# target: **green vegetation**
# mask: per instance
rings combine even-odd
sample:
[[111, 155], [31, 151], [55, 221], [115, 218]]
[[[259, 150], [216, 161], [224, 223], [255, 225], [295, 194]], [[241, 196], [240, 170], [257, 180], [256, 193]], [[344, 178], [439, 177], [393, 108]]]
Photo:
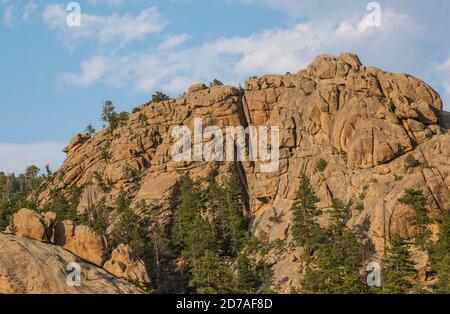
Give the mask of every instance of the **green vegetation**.
[[209, 86], [212, 87], [217, 86], [221, 86], [225, 85], [220, 81], [221, 80], [215, 79], [211, 82], [210, 82]]
[[[22, 208], [36, 209], [36, 205], [34, 201], [27, 198], [34, 190], [38, 189], [41, 183], [46, 179], [46, 175], [39, 175], [40, 169], [33, 165], [28, 167], [24, 173], [17, 176], [13, 174], [8, 175], [0, 171], [0, 230], [3, 230], [9, 224], [9, 220], [11, 216]], [[52, 173], [47, 165], [47, 175]]]
[[415, 159], [414, 155], [410, 154], [409, 153], [405, 160], [405, 169], [407, 169], [414, 168], [420, 165], [420, 163], [419, 161]]
[[[187, 291], [202, 293], [229, 293], [234, 292], [253, 293], [260, 289], [267, 283], [271, 268], [263, 261], [256, 263], [249, 256], [254, 248], [254, 239], [249, 236], [241, 187], [236, 176], [232, 175], [220, 186], [212, 176], [207, 180], [193, 180], [188, 177], [182, 179], [179, 189], [178, 204], [171, 230], [172, 244], [182, 260], [186, 263], [183, 276], [185, 278]], [[236, 260], [237, 276], [233, 275], [231, 262]]]
[[170, 97], [162, 92], [158, 91], [156, 93], [152, 95], [151, 103], [155, 103], [165, 101], [170, 99]]
[[145, 124], [147, 122], [148, 118], [146, 114], [141, 112], [138, 117], [139, 121], [143, 124]]
[[390, 245], [387, 249], [386, 254], [382, 261], [382, 293], [389, 294], [403, 294], [408, 292], [413, 287], [412, 278], [415, 274], [414, 265], [411, 259], [411, 255], [405, 242], [400, 236], [394, 235], [390, 241]]
[[87, 135], [93, 136], [96, 132], [96, 131], [92, 124], [88, 124], [88, 125], [85, 130], [84, 133]]
[[42, 210], [46, 212], [49, 211], [56, 213], [59, 221], [72, 220], [78, 223], [85, 223], [85, 218], [77, 214], [77, 209], [79, 198], [81, 194], [81, 190], [74, 185], [70, 190], [70, 194], [66, 195], [59, 189], [52, 190], [50, 193], [50, 200]]
[[319, 172], [323, 172], [326, 168], [328, 164], [324, 159], [320, 159], [316, 164], [316, 170]]
[[364, 279], [361, 274], [361, 269], [364, 265], [366, 256], [370, 256], [373, 248], [367, 238], [366, 226], [351, 231], [346, 225], [351, 216], [352, 202], [345, 203], [338, 199], [333, 199], [328, 215], [330, 220], [327, 228], [322, 228], [317, 222], [317, 217], [323, 213], [315, 207], [319, 200], [311, 187], [309, 179], [303, 174], [300, 179], [297, 200], [292, 208], [293, 222], [292, 229], [292, 235], [297, 245], [305, 249], [304, 259], [308, 265], [302, 283], [302, 293], [363, 293], [368, 290], [363, 283]]
[[450, 212], [445, 212], [441, 214], [441, 224], [439, 233], [439, 237], [435, 244], [431, 248], [431, 252], [432, 264], [434, 271], [435, 269], [437, 280], [438, 278], [436, 293], [449, 294], [450, 292]]
[[[122, 189], [112, 204], [88, 201], [90, 205], [82, 215], [77, 212], [82, 189], [75, 186], [64, 190], [56, 189], [50, 192], [50, 199], [44, 208], [38, 208], [32, 198], [44, 181], [55, 176], [47, 166], [43, 175], [36, 166], [30, 166], [19, 176], [0, 173], [0, 231], [8, 225], [11, 215], [24, 207], [40, 211], [54, 211], [60, 221], [68, 219], [91, 227], [100, 234], [106, 235], [112, 248], [120, 243], [129, 244], [136, 255], [143, 260], [152, 280], [152, 286], [146, 288], [157, 293], [183, 292], [194, 293], [270, 293], [272, 271], [267, 254], [272, 253], [294, 244], [282, 239], [270, 241], [269, 233], [261, 230], [258, 238], [249, 233], [246, 201], [238, 177], [234, 174], [218, 182], [214, 173], [207, 178], [194, 180], [187, 176], [182, 178], [173, 199], [175, 207], [169, 220], [161, 219], [161, 209], [143, 201], [135, 203]], [[413, 238], [410, 244], [397, 235], [393, 236], [386, 248], [386, 254], [382, 259], [382, 286], [379, 290], [365, 286], [365, 267], [373, 255], [373, 246], [367, 236], [369, 220], [351, 230], [347, 225], [354, 208], [361, 215], [366, 186], [355, 202], [333, 199], [320, 225], [318, 221], [324, 212], [316, 207], [319, 201], [307, 176], [303, 173], [300, 177], [296, 200], [292, 207], [292, 224], [286, 227], [282, 226], [284, 213], [274, 209], [268, 218], [270, 227], [277, 225], [284, 227], [286, 240], [290, 232], [296, 245], [304, 249], [301, 258], [306, 267], [300, 292], [292, 288], [292, 293], [368, 293], [379, 292], [388, 294], [409, 293], [426, 293], [428, 288], [414, 282], [416, 273], [409, 248], [412, 244], [429, 253], [431, 258], [432, 275], [436, 278], [433, 289], [436, 293], [450, 293], [450, 213], [444, 211], [439, 218], [440, 228], [437, 241], [432, 243], [430, 225], [435, 221], [429, 217], [427, 206], [428, 202], [422, 190], [406, 189], [404, 194], [398, 201], [412, 209], [408, 221], [413, 228]], [[112, 184], [105, 181], [100, 173], [94, 173], [94, 179], [105, 193], [111, 193]], [[327, 164], [323, 159], [322, 166], [316, 165], [317, 171], [323, 171]], [[181, 286], [169, 286], [167, 278]], [[140, 178], [142, 174], [134, 172], [133, 177]], [[106, 154], [109, 147], [104, 147]]]
[[316, 208], [316, 204], [319, 200], [312, 189], [309, 179], [306, 175], [302, 174], [297, 195], [297, 199], [292, 207], [293, 223], [291, 231], [293, 238], [297, 245], [305, 247], [310, 253], [318, 247], [323, 237], [323, 232], [316, 220], [316, 218], [322, 214], [322, 212]]
[[414, 229], [414, 233], [413, 233], [415, 244], [424, 250], [428, 248], [429, 243], [431, 235], [431, 232], [428, 227], [433, 221], [429, 216], [428, 218], [427, 210], [425, 206], [427, 203], [427, 198], [423, 194], [423, 190], [406, 189], [404, 194], [398, 201], [403, 204], [408, 205], [413, 211], [412, 216], [408, 217], [408, 221]]
[[364, 260], [364, 248], [354, 233], [345, 226], [350, 216], [350, 211], [351, 203], [344, 204], [340, 199], [334, 199], [330, 212], [331, 220], [330, 226], [325, 231], [325, 237], [318, 245], [316, 255], [316, 259], [313, 263], [315, 267], [309, 267], [306, 272], [303, 282], [303, 293], [325, 293], [352, 294], [365, 292], [363, 285], [360, 270]]
[[104, 122], [108, 123], [109, 131], [112, 131], [122, 124], [128, 119], [129, 113], [125, 112], [118, 113], [115, 111], [115, 107], [113, 103], [108, 100], [104, 102], [103, 109], [101, 117]]

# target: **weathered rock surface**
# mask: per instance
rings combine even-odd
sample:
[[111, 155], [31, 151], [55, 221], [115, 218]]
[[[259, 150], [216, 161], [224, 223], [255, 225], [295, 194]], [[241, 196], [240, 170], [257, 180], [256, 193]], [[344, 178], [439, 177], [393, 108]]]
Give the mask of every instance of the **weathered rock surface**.
[[60, 246], [85, 260], [90, 262], [100, 267], [103, 266], [107, 256], [107, 243], [105, 238], [99, 235], [93, 230], [90, 227], [82, 225], [75, 225], [72, 221], [66, 221], [56, 224], [54, 228], [54, 236], [53, 243]]
[[31, 210], [27, 209], [22, 209], [12, 216], [10, 223], [9, 230], [14, 233], [18, 236], [41, 241], [48, 241], [46, 230], [45, 220], [37, 213]]
[[150, 283], [150, 279], [144, 264], [141, 260], [134, 255], [129, 245], [120, 244], [117, 248], [113, 250], [111, 255], [111, 259], [105, 263], [103, 268], [112, 274], [119, 278], [122, 278], [130, 282], [138, 284], [142, 286], [146, 286]]
[[[338, 57], [326, 55], [318, 56], [307, 68], [295, 74], [279, 75], [268, 75], [247, 81], [244, 93], [234, 87], [216, 86], [209, 88], [202, 84], [195, 84], [180, 98], [138, 107], [140, 111], [130, 115], [129, 119], [110, 134], [104, 130], [91, 137], [77, 135], [66, 149], [67, 159], [54, 177], [43, 185], [37, 197], [40, 206], [49, 202], [52, 189], [59, 189], [68, 194], [73, 185], [83, 190], [79, 205], [80, 213], [90, 205], [105, 201], [110, 205], [122, 189], [137, 202], [143, 199], [159, 206], [161, 219], [170, 221], [174, 193], [180, 177], [187, 174], [195, 178], [215, 173], [220, 177], [236, 170], [248, 196], [248, 208], [253, 213], [252, 230], [256, 235], [266, 232], [271, 240], [283, 239], [285, 245], [281, 250], [270, 252], [274, 271], [273, 286], [277, 291], [288, 292], [291, 286], [298, 286], [298, 274], [302, 272], [302, 263], [292, 249], [290, 237], [285, 238], [291, 223], [290, 207], [295, 200], [299, 177], [304, 172], [309, 178], [320, 200], [319, 207], [326, 210], [334, 197], [357, 200], [361, 205], [353, 213], [349, 226], [359, 226], [368, 221], [368, 233], [380, 257], [392, 234], [397, 233], [409, 240], [412, 230], [406, 221], [410, 210], [397, 202], [407, 188], [422, 188], [428, 200], [431, 216], [437, 216], [441, 211], [449, 210], [450, 166], [450, 153], [449, 114], [442, 111], [442, 102], [438, 94], [424, 82], [409, 75], [389, 73], [373, 67], [365, 67], [355, 55], [343, 54]], [[261, 162], [246, 162], [226, 163], [201, 161], [175, 162], [170, 154], [174, 142], [170, 134], [174, 126], [185, 125], [193, 128], [194, 118], [202, 118], [203, 128], [214, 125], [221, 127], [256, 125], [278, 126], [280, 130], [280, 156], [279, 171], [272, 173], [261, 173]], [[409, 153], [422, 163], [420, 167], [405, 169], [404, 162]], [[275, 224], [269, 221], [275, 208], [282, 216], [282, 222]], [[315, 164], [323, 158], [328, 164], [324, 171], [318, 171]], [[320, 222], [326, 223], [326, 215]]]
[[[76, 256], [60, 247], [12, 235], [7, 235], [0, 233], [0, 294], [114, 294], [141, 294], [145, 292], [124, 280], [118, 279], [104, 270], [95, 266], [84, 262]], [[70, 287], [67, 283], [67, 276], [71, 271], [66, 269], [68, 264], [76, 261], [81, 267], [81, 286]]]

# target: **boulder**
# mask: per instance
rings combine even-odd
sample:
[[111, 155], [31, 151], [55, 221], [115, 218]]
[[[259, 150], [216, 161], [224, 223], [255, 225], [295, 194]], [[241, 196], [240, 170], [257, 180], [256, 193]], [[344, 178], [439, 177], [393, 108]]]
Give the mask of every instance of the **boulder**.
[[105, 237], [99, 235], [90, 227], [82, 225], [77, 225], [71, 221], [67, 220], [56, 224], [54, 230], [53, 243], [64, 248], [85, 260], [101, 267], [106, 259], [107, 253], [107, 243]]
[[106, 262], [103, 267], [106, 270], [117, 277], [138, 284], [142, 286], [146, 286], [150, 283], [150, 279], [146, 270], [146, 268], [142, 260], [141, 260], [134, 255], [130, 246], [121, 244], [115, 249], [114, 249], [111, 255], [111, 259]]
[[206, 89], [207, 89], [207, 86], [205, 84], [201, 83], [198, 83], [193, 85], [188, 88], [188, 93], [191, 93]]
[[87, 140], [92, 137], [90, 135], [76, 134], [71, 140], [69, 144], [64, 148], [63, 152], [67, 153], [68, 154], [75, 150], [75, 149], [79, 147], [87, 141]]
[[[142, 294], [145, 292], [126, 281], [119, 279], [102, 269], [85, 263], [76, 256], [60, 247], [53, 245], [11, 235], [0, 234], [0, 294]], [[67, 284], [68, 265], [74, 262], [79, 263], [81, 272], [81, 285], [72, 287]]]
[[33, 239], [40, 241], [48, 241], [46, 230], [46, 226], [43, 218], [39, 214], [34, 211], [27, 209], [21, 209], [20, 211], [14, 214], [11, 218], [10, 222], [9, 231], [20, 237]]

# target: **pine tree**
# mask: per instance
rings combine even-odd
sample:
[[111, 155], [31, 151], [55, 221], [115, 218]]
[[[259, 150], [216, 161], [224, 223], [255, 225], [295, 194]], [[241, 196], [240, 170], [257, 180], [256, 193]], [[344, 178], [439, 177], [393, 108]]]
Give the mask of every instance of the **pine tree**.
[[310, 182], [306, 175], [302, 174], [297, 195], [297, 199], [292, 208], [293, 222], [292, 229], [291, 229], [293, 238], [299, 246], [304, 246], [310, 251], [316, 249], [322, 236], [320, 226], [316, 223], [316, 219], [322, 212], [316, 208], [316, 204], [319, 200], [312, 189]]
[[129, 245], [137, 256], [143, 258], [147, 252], [147, 244], [149, 240], [148, 223], [146, 219], [142, 217], [131, 208], [131, 202], [122, 189], [116, 199], [115, 206], [115, 222], [113, 232], [113, 239], [116, 244], [123, 243]]
[[428, 227], [432, 223], [432, 219], [427, 215], [427, 210], [425, 206], [427, 203], [427, 198], [423, 194], [423, 190], [406, 189], [405, 193], [400, 199], [399, 197], [399, 202], [403, 204], [409, 205], [414, 212], [412, 216], [408, 218], [409, 222], [414, 229], [413, 233], [414, 239], [415, 244], [424, 250], [428, 248], [431, 232]]
[[254, 293], [259, 283], [255, 275], [255, 270], [252, 261], [248, 258], [246, 254], [240, 254], [237, 260], [237, 269], [238, 275], [237, 288], [239, 293]]
[[331, 213], [330, 211], [331, 221], [330, 226], [327, 231], [327, 238], [319, 244], [317, 251], [317, 258], [315, 262], [315, 268], [311, 268], [307, 269], [303, 282], [303, 293], [353, 293], [361, 293], [364, 289], [362, 283], [360, 272], [360, 268], [363, 260], [363, 246], [358, 240], [356, 235], [345, 226], [350, 214], [350, 204], [345, 204], [340, 200], [334, 199], [332, 203]]
[[172, 243], [178, 251], [182, 251], [188, 244], [189, 239], [194, 219], [197, 219], [201, 224], [202, 198], [202, 192], [199, 181], [195, 181], [188, 177], [183, 177], [180, 182], [179, 190], [178, 203], [174, 216], [174, 221], [172, 225]]
[[441, 222], [438, 241], [437, 239], [436, 243], [432, 247], [431, 251], [432, 265], [437, 274], [437, 278], [438, 280], [436, 292], [444, 294], [450, 294], [450, 212], [446, 212], [441, 214]]
[[246, 234], [246, 227], [244, 215], [244, 207], [242, 199], [242, 192], [240, 184], [236, 175], [232, 174], [225, 182], [224, 190], [226, 206], [225, 210], [226, 220], [226, 227], [228, 235], [228, 245], [227, 252], [235, 257], [242, 247]]
[[158, 91], [156, 93], [152, 95], [152, 99], [151, 102], [160, 102], [165, 101], [170, 99], [171, 98], [162, 92]]
[[216, 252], [209, 250], [203, 251], [203, 253], [193, 265], [191, 270], [192, 276], [189, 282], [189, 286], [194, 289], [198, 293], [205, 294], [231, 293], [231, 285], [232, 281], [231, 272], [220, 260]]
[[415, 275], [414, 265], [411, 259], [411, 255], [405, 241], [398, 235], [394, 235], [391, 240], [389, 246], [386, 251], [386, 255], [382, 260], [382, 293], [389, 294], [403, 294], [408, 292], [413, 287], [411, 278]]
[[245, 221], [241, 187], [236, 175], [233, 174], [225, 180], [223, 186], [219, 186], [212, 175], [209, 179], [208, 187], [206, 192], [207, 206], [213, 217], [213, 224], [218, 245], [221, 251], [226, 254], [235, 257], [242, 247], [245, 238], [247, 234], [247, 227]]
[[104, 122], [108, 123], [110, 127], [112, 130], [116, 128], [118, 124], [118, 114], [116, 113], [114, 104], [110, 101], [108, 100], [104, 102], [103, 109], [101, 117]]
[[93, 125], [92, 124], [88, 124], [88, 125], [85, 130], [84, 132], [86, 135], [90, 135], [91, 136], [95, 134], [96, 132], [96, 131]]
[[[212, 261], [211, 254], [216, 254], [216, 240], [213, 227], [211, 223], [207, 218], [203, 218], [204, 211], [203, 202], [204, 191], [202, 190], [200, 181], [194, 181], [188, 177], [183, 177], [180, 184], [179, 190], [178, 205], [175, 212], [174, 221], [172, 225], [172, 243], [176, 249], [187, 262], [191, 277], [189, 281], [191, 287], [203, 287], [201, 283], [203, 279], [197, 276], [204, 276], [204, 272], [210, 270], [208, 263]], [[207, 258], [204, 254], [208, 254]]]

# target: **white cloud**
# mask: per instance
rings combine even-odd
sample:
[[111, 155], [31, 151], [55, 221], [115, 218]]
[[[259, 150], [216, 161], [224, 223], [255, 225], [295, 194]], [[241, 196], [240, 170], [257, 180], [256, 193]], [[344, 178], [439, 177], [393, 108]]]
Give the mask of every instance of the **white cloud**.
[[89, 4], [94, 5], [105, 4], [110, 6], [119, 5], [123, 3], [123, 0], [88, 0]]
[[13, 27], [14, 25], [15, 18], [14, 16], [14, 12], [15, 8], [12, 6], [8, 6], [4, 9], [3, 20], [3, 24], [8, 27]]
[[[361, 25], [361, 20], [345, 20], [347, 29], [343, 32], [342, 21], [330, 21], [318, 23], [307, 23], [299, 24], [292, 28], [271, 30], [245, 37], [220, 38], [197, 46], [180, 49], [177, 44], [185, 39], [178, 39], [169, 44], [165, 41], [161, 46], [167, 46], [165, 50], [152, 49], [128, 54], [115, 54], [97, 55], [84, 62], [78, 74], [63, 74], [73, 82], [82, 82], [87, 85], [100, 81], [109, 85], [122, 86], [127, 82], [138, 91], [149, 92], [156, 89], [162, 89], [173, 94], [181, 92], [191, 83], [200, 81], [207, 82], [217, 77], [227, 83], [236, 84], [245, 80], [250, 76], [268, 73], [276, 73], [295, 72], [305, 67], [318, 53], [339, 53], [343, 51], [364, 51], [370, 54], [381, 47], [390, 45], [398, 47], [403, 43], [399, 38], [411, 29], [410, 20], [405, 16], [387, 12], [392, 18], [385, 20], [381, 27], [371, 28]], [[99, 76], [88, 74], [99, 72], [95, 60], [104, 60], [99, 58], [104, 58], [108, 60], [106, 69]], [[395, 53], [390, 53], [389, 58]]]
[[26, 5], [23, 8], [23, 13], [22, 18], [24, 21], [28, 21], [36, 11], [38, 6], [34, 2], [33, 0], [29, 1], [28, 1]]
[[135, 16], [127, 14], [123, 15], [114, 14], [107, 16], [102, 16], [82, 13], [81, 18], [81, 27], [69, 27], [66, 23], [67, 13], [62, 5], [57, 5], [53, 4], [46, 7], [42, 15], [44, 23], [50, 28], [60, 32], [65, 43], [71, 47], [76, 47], [81, 40], [92, 39], [98, 41], [100, 45], [113, 44], [124, 45], [133, 41], [145, 39], [148, 35], [159, 32], [164, 28], [166, 24], [156, 7], [152, 7], [142, 10], [139, 14]]
[[66, 144], [56, 143], [43, 143], [21, 144], [0, 143], [0, 171], [8, 173], [20, 173], [24, 171], [26, 167], [33, 164], [42, 169], [48, 164], [53, 169], [57, 169], [61, 164], [65, 157], [65, 155], [62, 151]]
[[181, 45], [188, 40], [189, 36], [185, 34], [180, 34], [182, 35], [174, 35], [167, 37], [165, 41], [161, 44], [160, 43], [159, 49], [171, 49], [177, 47]]
[[106, 57], [99, 56], [91, 58], [85, 61], [81, 64], [81, 75], [65, 74], [60, 77], [61, 80], [75, 85], [82, 86], [87, 86], [99, 80], [101, 80], [104, 75], [108, 70], [110, 68], [108, 60]]

